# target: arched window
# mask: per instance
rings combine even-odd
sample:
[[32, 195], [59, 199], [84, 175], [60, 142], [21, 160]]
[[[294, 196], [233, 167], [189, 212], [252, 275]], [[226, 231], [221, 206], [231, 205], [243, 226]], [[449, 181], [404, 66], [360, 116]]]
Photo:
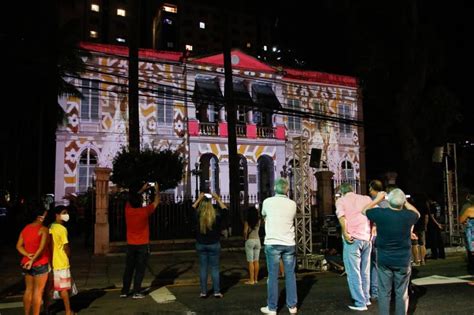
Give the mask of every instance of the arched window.
[[248, 175], [247, 160], [245, 156], [241, 155], [239, 155], [239, 190], [241, 197], [242, 195], [241, 202], [241, 203], [246, 201], [247, 200], [248, 190]]
[[78, 192], [85, 192], [88, 188], [93, 186], [93, 182], [94, 170], [97, 165], [97, 155], [94, 150], [88, 148], [83, 151], [80, 157], [78, 169]]
[[257, 164], [258, 162], [258, 182], [259, 202], [263, 202], [264, 199], [273, 195], [274, 177], [274, 163], [273, 159], [269, 156], [265, 155], [261, 155], [258, 159]]
[[208, 153], [201, 156], [200, 161], [200, 167], [202, 172], [200, 182], [200, 190], [205, 191], [209, 190], [218, 194], [220, 193], [219, 186], [219, 163], [217, 158], [214, 154]]
[[343, 181], [347, 181], [354, 180], [355, 178], [354, 174], [354, 170], [351, 162], [344, 160], [341, 164], [341, 180]]

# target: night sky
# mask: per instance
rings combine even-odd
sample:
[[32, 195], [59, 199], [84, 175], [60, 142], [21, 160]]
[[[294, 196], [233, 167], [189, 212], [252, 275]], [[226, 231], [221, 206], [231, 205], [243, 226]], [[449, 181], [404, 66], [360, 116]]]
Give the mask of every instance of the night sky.
[[[407, 139], [415, 139], [410, 152], [421, 158], [416, 163], [430, 164], [432, 148], [448, 141], [474, 141], [471, 121], [474, 113], [471, 103], [472, 59], [468, 45], [472, 38], [473, 10], [469, 8], [466, 1], [437, 2], [433, 1], [354, 1], [325, 0], [308, 2], [287, 2], [263, 1], [263, 6], [278, 17], [275, 24], [278, 30], [275, 40], [280, 47], [291, 50], [284, 62], [293, 67], [292, 59], [304, 60], [306, 69], [356, 76], [360, 81], [366, 128], [367, 165], [368, 179], [378, 177], [386, 170], [399, 171], [401, 182], [406, 185], [412, 184], [411, 169], [415, 166], [406, 162]], [[38, 119], [41, 106], [54, 103], [54, 74], [51, 67], [55, 59], [53, 44], [54, 19], [50, 14], [54, 9], [54, 0], [45, 2], [9, 3], [16, 7], [5, 9], [4, 13], [13, 12], [17, 15], [12, 24], [2, 28], [0, 35], [3, 70], [2, 99], [2, 112], [0, 120], [0, 189], [11, 187], [25, 195], [53, 191], [54, 165], [54, 137], [55, 115], [49, 110], [43, 126], [39, 125]], [[37, 142], [40, 127], [44, 131], [42, 143]], [[41, 185], [36, 180], [40, 169]], [[413, 189], [423, 184], [417, 182]]]

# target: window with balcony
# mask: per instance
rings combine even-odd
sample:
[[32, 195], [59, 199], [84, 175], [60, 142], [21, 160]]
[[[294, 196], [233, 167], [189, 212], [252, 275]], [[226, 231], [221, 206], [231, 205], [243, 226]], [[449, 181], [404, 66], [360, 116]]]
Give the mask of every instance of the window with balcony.
[[95, 151], [87, 147], [82, 153], [79, 160], [78, 171], [78, 184], [77, 188], [78, 192], [87, 192], [88, 188], [93, 186], [94, 176], [94, 171], [97, 164], [97, 155]]
[[[217, 123], [219, 119], [219, 110], [224, 104], [224, 99], [218, 83], [217, 78], [213, 77], [198, 76], [196, 79], [193, 95], [193, 99], [196, 105], [196, 116], [201, 123], [201, 128], [206, 126], [217, 131]], [[210, 134], [214, 134], [213, 130]]]
[[256, 83], [252, 85], [252, 99], [255, 104], [256, 109], [254, 112], [254, 122], [257, 126], [268, 127], [272, 127], [273, 123], [272, 119], [274, 110], [281, 109], [281, 105], [273, 91], [271, 85], [266, 83]]
[[295, 113], [299, 112], [301, 110], [300, 105], [300, 101], [296, 99], [288, 99], [288, 108], [293, 111], [292, 112], [288, 114], [288, 129], [294, 131], [301, 131], [301, 117], [295, 116]]
[[158, 124], [167, 125], [172, 125], [174, 117], [173, 99], [176, 97], [174, 88], [166, 86], [158, 86], [157, 113], [157, 120]]
[[99, 119], [99, 82], [95, 80], [82, 79], [82, 85], [81, 89], [83, 96], [81, 101], [80, 116], [82, 121], [91, 121]]

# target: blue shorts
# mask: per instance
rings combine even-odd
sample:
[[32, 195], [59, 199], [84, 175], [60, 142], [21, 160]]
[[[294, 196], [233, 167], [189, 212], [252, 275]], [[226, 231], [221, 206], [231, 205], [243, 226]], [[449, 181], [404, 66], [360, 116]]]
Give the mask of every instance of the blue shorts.
[[23, 269], [23, 270], [22, 274], [26, 276], [27, 275], [33, 276], [37, 276], [45, 274], [51, 271], [50, 270], [49, 264], [43, 264], [45, 265], [40, 265], [32, 267], [30, 268], [32, 269]]

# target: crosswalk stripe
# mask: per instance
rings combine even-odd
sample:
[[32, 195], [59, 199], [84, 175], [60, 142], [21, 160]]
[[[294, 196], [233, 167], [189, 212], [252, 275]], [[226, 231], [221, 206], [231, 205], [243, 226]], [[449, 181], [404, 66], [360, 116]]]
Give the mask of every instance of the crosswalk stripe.
[[436, 275], [432, 275], [432, 276], [422, 278], [418, 278], [413, 280], [412, 281], [413, 284], [422, 286], [423, 285], [449, 284], [460, 283], [466, 283], [470, 281], [465, 279], [471, 279], [471, 281], [473, 277], [469, 275], [462, 276], [450, 277]]
[[159, 304], [172, 302], [176, 300], [176, 298], [166, 287], [162, 287], [150, 293], [150, 296]]

